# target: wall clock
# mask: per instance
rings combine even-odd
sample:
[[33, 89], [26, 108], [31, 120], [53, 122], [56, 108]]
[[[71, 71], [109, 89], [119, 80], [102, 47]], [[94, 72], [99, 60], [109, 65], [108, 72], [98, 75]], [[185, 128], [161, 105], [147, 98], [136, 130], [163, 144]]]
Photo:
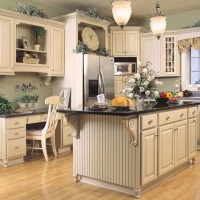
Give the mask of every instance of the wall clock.
[[89, 49], [94, 50], [94, 51], [98, 49], [99, 45], [99, 41], [98, 37], [96, 33], [93, 29], [89, 27], [85, 27], [82, 31], [82, 39], [83, 41]]

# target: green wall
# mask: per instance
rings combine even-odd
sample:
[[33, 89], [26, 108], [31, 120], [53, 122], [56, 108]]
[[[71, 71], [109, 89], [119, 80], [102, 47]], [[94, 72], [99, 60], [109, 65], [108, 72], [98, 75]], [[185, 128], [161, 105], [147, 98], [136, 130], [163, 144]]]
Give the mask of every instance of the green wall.
[[[49, 86], [45, 86], [43, 80], [37, 74], [33, 73], [18, 73], [14, 76], [0, 76], [0, 94], [2, 94], [6, 97], [11, 101], [13, 101], [18, 97], [23, 94], [38, 94], [39, 96], [39, 103], [38, 108], [42, 108], [46, 107], [44, 103], [46, 97], [51, 96], [53, 93], [53, 88], [51, 82]], [[16, 89], [16, 86], [19, 85], [21, 86], [23, 83], [28, 84], [30, 83], [38, 88], [37, 90], [27, 91], [26, 92], [19, 90], [21, 89]]]

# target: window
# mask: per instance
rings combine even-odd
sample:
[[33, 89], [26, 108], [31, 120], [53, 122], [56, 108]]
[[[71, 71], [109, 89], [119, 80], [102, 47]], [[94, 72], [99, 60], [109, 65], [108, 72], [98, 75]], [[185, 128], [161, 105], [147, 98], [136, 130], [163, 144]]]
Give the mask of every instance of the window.
[[200, 84], [200, 50], [197, 50], [193, 48], [191, 48], [190, 55], [190, 83], [191, 85], [195, 85]]

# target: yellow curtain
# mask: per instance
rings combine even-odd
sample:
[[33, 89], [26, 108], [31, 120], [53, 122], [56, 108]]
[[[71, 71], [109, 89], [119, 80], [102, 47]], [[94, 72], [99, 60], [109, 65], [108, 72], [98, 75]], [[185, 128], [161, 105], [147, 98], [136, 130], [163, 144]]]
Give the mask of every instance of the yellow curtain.
[[197, 50], [200, 50], [200, 37], [196, 37], [198, 38], [193, 38], [181, 40], [178, 41], [178, 48], [180, 53], [184, 52], [185, 51], [189, 48], [191, 47]]

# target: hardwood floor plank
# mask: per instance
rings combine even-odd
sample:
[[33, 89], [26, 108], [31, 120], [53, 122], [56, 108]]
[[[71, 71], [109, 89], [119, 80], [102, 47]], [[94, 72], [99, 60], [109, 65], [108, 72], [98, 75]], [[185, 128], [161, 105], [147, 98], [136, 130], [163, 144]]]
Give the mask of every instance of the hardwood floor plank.
[[[48, 162], [44, 160], [42, 155], [35, 158], [24, 163], [7, 168], [0, 168], [0, 199], [13, 200], [67, 200], [65, 199], [74, 200], [130, 200], [134, 197], [124, 194], [100, 188], [90, 185], [82, 183], [74, 183], [72, 175], [72, 154], [70, 153], [59, 155], [58, 159], [53, 159]], [[142, 200], [200, 200], [200, 169], [199, 154], [196, 164], [192, 168], [188, 168], [177, 174], [167, 179], [158, 185], [143, 193], [141, 199]]]

